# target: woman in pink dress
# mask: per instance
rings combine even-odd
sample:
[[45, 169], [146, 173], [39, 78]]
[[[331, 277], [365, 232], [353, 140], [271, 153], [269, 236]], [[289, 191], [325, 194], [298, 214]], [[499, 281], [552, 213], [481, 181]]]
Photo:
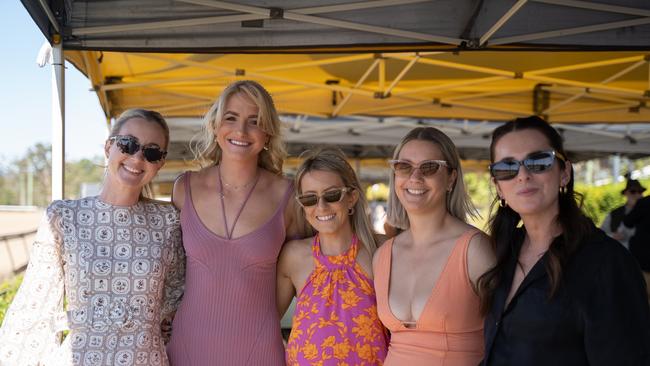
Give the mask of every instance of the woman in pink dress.
[[366, 211], [367, 203], [357, 177], [339, 149], [323, 149], [310, 153], [296, 173], [295, 183], [298, 193], [297, 200], [303, 208], [307, 220], [317, 232], [314, 237], [288, 242], [281, 253], [278, 265], [278, 311], [282, 315], [296, 293], [297, 303], [293, 318], [293, 328], [287, 345], [286, 356], [287, 365], [382, 365], [387, 352], [387, 334], [378, 317], [374, 288], [372, 282], [371, 259], [376, 245]]
[[167, 349], [171, 364], [176, 366], [219, 365], [285, 365], [279, 318], [276, 311], [275, 280], [277, 258], [286, 236], [295, 236], [294, 223], [293, 184], [281, 175], [284, 151], [280, 133], [280, 122], [271, 97], [261, 85], [252, 81], [237, 81], [226, 88], [206, 116], [202, 139], [198, 145], [197, 160], [210, 164], [200, 171], [181, 175], [174, 185], [173, 202], [181, 211], [181, 222], [183, 241], [187, 256], [187, 272], [185, 293], [173, 323], [171, 340]]

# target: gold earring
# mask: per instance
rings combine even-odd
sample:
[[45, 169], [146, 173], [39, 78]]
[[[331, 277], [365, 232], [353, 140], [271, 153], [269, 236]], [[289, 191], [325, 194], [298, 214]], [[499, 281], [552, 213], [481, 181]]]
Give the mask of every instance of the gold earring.
[[503, 208], [507, 207], [507, 203], [505, 199], [501, 198], [499, 201], [499, 206]]

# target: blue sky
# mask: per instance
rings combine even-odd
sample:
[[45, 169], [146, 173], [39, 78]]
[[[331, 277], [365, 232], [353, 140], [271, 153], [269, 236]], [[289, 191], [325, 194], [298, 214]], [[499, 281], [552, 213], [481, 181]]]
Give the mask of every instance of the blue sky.
[[[23, 156], [29, 147], [38, 142], [50, 143], [52, 134], [51, 127], [51, 65], [40, 69], [36, 63], [38, 52], [45, 39], [19, 0], [1, 0], [0, 5], [0, 28], [4, 34], [3, 43], [5, 51], [0, 59], [0, 108], [2, 115], [0, 122], [0, 132], [2, 139], [0, 146], [0, 166], [5, 166], [13, 160]], [[70, 161], [102, 155], [102, 148], [107, 132], [104, 116], [95, 93], [90, 91], [90, 82], [77, 70], [68, 63], [66, 72], [66, 158]]]

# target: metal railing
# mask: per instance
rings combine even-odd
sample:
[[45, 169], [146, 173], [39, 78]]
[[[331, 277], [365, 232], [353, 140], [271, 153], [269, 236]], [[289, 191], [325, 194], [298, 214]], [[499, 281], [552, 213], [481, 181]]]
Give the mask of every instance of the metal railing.
[[0, 236], [0, 245], [3, 245], [5, 248], [5, 252], [7, 253], [11, 269], [14, 275], [18, 274], [24, 271], [27, 267], [27, 263], [17, 266], [14, 253], [12, 251], [11, 241], [18, 239], [22, 239], [22, 244], [21, 246], [26, 258], [29, 258], [29, 253], [27, 237], [36, 234], [36, 229], [24, 232], [5, 235]]

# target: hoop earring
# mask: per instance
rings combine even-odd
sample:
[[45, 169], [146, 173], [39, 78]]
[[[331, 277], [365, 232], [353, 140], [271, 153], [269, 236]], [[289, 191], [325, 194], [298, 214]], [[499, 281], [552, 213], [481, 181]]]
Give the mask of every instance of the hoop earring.
[[503, 208], [507, 207], [507, 203], [505, 199], [501, 198], [499, 201], [499, 206]]
[[348, 210], [348, 215], [351, 216], [355, 213], [355, 211], [354, 207], [350, 207]]
[[559, 190], [560, 194], [565, 194], [567, 193], [567, 189], [566, 186], [561, 186]]

